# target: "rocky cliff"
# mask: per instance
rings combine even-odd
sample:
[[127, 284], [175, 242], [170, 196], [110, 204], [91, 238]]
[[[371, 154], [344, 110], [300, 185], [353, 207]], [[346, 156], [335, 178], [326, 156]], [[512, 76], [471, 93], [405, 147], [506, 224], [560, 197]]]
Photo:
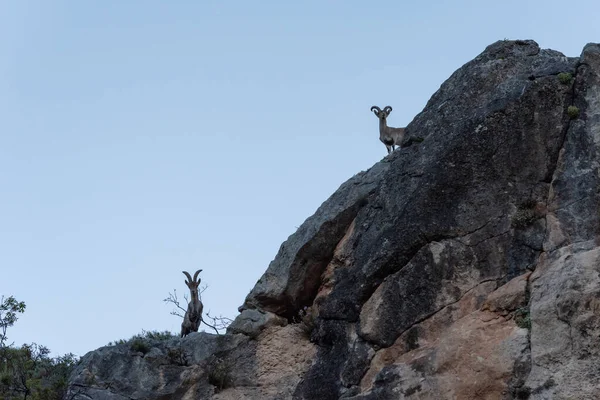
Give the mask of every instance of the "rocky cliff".
[[69, 398], [80, 399], [530, 399], [600, 399], [600, 162], [600, 45], [588, 44], [579, 58], [569, 58], [556, 51], [540, 49], [534, 41], [498, 41], [454, 73], [431, 98], [423, 111], [407, 127], [407, 145], [343, 184], [284, 244], [248, 297], [226, 336], [196, 333], [185, 338], [152, 343], [142, 352], [124, 344], [100, 349], [86, 354], [71, 377]]

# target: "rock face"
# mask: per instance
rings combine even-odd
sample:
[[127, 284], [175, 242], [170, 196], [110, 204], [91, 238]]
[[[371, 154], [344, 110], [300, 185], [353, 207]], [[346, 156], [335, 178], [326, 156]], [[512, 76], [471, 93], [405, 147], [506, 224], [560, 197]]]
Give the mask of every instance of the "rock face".
[[192, 334], [188, 337], [154, 344], [146, 354], [133, 352], [127, 345], [99, 349], [86, 355], [71, 377], [70, 398], [79, 399], [438, 399], [599, 399], [600, 391], [600, 155], [600, 45], [588, 44], [579, 58], [568, 58], [556, 51], [540, 49], [534, 41], [498, 41], [454, 73], [432, 97], [424, 109], [408, 126], [405, 146], [342, 185], [286, 242], [247, 298], [227, 335]]

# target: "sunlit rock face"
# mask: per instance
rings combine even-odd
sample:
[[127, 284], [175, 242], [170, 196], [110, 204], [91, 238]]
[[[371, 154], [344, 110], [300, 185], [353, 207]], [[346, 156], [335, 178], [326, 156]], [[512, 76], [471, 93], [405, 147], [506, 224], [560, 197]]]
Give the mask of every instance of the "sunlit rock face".
[[191, 334], [187, 338], [151, 343], [147, 352], [134, 352], [128, 344], [103, 348], [87, 354], [71, 376], [69, 396], [74, 399], [329, 399], [600, 399], [600, 247], [597, 240], [600, 229], [600, 45], [588, 44], [579, 58], [569, 58], [554, 50], [542, 50], [534, 41], [498, 41], [454, 73], [431, 98], [423, 111], [408, 125], [404, 146], [373, 166], [349, 179], [284, 243], [273, 261], [248, 295], [227, 335]]

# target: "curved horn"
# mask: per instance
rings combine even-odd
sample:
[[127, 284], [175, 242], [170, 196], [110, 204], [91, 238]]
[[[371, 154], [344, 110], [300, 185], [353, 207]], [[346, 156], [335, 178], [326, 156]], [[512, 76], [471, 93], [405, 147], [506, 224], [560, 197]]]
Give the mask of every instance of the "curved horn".
[[191, 277], [189, 273], [186, 271], [182, 271], [186, 276], [187, 278], [189, 283], [192, 283], [193, 282]]
[[[196, 279], [201, 271], [203, 270], [201, 269], [199, 270], [197, 270], [194, 275], [193, 280], [195, 283], [196, 281]], [[200, 282], [199, 280], [198, 283]]]
[[[388, 107], [387, 105], [384, 109], [384, 111], [388, 114], [392, 112], [392, 107], [388, 105]], [[389, 112], [388, 110], [389, 108]]]
[[377, 116], [381, 111], [381, 109], [377, 106], [372, 106], [371, 109], [371, 111], [375, 113]]

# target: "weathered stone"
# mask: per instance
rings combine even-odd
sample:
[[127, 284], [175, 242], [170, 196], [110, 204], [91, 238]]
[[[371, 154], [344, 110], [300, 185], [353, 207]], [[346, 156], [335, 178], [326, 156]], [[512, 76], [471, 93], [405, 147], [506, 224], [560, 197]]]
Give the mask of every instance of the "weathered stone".
[[368, 390], [352, 399], [401, 399], [414, 397], [421, 399], [463, 399], [468, 400], [491, 399], [502, 399], [509, 390], [508, 384], [513, 374], [515, 362], [527, 348], [527, 330], [516, 327], [512, 322], [499, 318], [490, 319], [481, 312], [475, 312], [454, 323], [434, 342], [403, 354], [392, 363], [378, 371]]
[[598, 242], [600, 227], [600, 166], [598, 157], [600, 148], [600, 44], [587, 44], [583, 51], [576, 77], [574, 103], [580, 110], [579, 119], [570, 122], [564, 145], [552, 183], [548, 207], [548, 238], [544, 244], [545, 252], [531, 278], [531, 372], [526, 384], [532, 399], [567, 398], [594, 399], [600, 398], [600, 373], [596, 367], [600, 362], [600, 308], [598, 300], [600, 296], [600, 248]]
[[74, 399], [156, 399], [196, 397], [205, 398], [212, 396], [214, 389], [209, 382], [208, 372], [205, 367], [209, 358], [216, 353], [227, 353], [248, 342], [248, 338], [242, 335], [217, 336], [203, 333], [192, 333], [184, 338], [164, 341], [143, 340], [148, 352], [140, 352], [130, 343], [104, 347], [85, 355], [72, 374], [67, 398]]
[[311, 304], [320, 286], [320, 276], [332, 258], [334, 250], [359, 211], [368, 203], [370, 195], [376, 190], [390, 165], [386, 163], [379, 163], [367, 171], [359, 173], [346, 182], [328, 199], [321, 205], [314, 215], [307, 219], [281, 246], [277, 255], [249, 294], [240, 310], [258, 308], [284, 316], [290, 320], [295, 317], [300, 309]]
[[579, 399], [588, 399], [597, 398], [600, 394], [600, 372], [597, 367], [600, 361], [600, 248], [593, 242], [584, 242], [564, 247], [545, 256], [532, 276], [531, 297], [531, 346], [532, 370], [526, 385], [531, 389], [533, 399], [555, 398], [569, 395]]
[[231, 334], [241, 333], [254, 338], [259, 335], [262, 330], [271, 326], [283, 326], [287, 325], [287, 320], [272, 313], [267, 311], [252, 309], [243, 310], [240, 314], [227, 328], [227, 332]]
[[260, 399], [291, 399], [294, 390], [310, 366], [316, 354], [316, 346], [310, 343], [302, 330], [296, 325], [289, 325], [285, 327], [274, 327], [266, 328], [256, 342], [256, 348], [254, 354], [256, 369], [246, 376], [247, 384], [228, 387], [216, 394], [212, 399], [217, 400]]
[[516, 277], [490, 294], [487, 298], [482, 308], [483, 310], [487, 310], [505, 315], [526, 305], [527, 301], [527, 290], [528, 280], [531, 273], [528, 272], [520, 276]]
[[[394, 343], [398, 336], [417, 322], [426, 318], [448, 305], [456, 302], [467, 292], [484, 280], [490, 280], [490, 275], [483, 273], [476, 267], [483, 263], [475, 255], [472, 248], [455, 241], [447, 240], [440, 242], [433, 242], [422, 248], [402, 270], [386, 278], [363, 307], [360, 316], [360, 335], [368, 341], [383, 347], [387, 347]], [[501, 279], [502, 275], [498, 273], [491, 278]]]
[[[224, 399], [247, 398], [266, 399], [289, 398], [313, 360], [316, 353], [315, 347], [295, 324], [284, 327], [273, 326], [266, 328], [256, 340], [249, 340], [245, 335], [225, 335], [219, 336], [203, 333], [193, 333], [182, 339], [174, 339], [167, 341], [147, 341], [148, 353], [131, 351], [131, 344], [103, 347], [84, 356], [71, 377], [68, 398], [77, 399], [186, 399], [205, 398]], [[222, 380], [223, 387], [218, 387]]]

